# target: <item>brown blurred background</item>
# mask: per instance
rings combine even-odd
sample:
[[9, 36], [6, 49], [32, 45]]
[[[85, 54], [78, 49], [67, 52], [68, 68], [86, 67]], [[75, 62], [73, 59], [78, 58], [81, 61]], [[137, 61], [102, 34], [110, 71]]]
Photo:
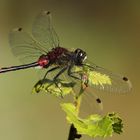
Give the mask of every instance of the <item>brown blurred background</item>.
[[[111, 70], [128, 76], [132, 82], [133, 86], [133, 91], [129, 94], [122, 95], [110, 94], [106, 94], [102, 93], [97, 95], [103, 100], [104, 106], [104, 113], [115, 111], [121, 115], [125, 123], [123, 135], [113, 135], [113, 137], [106, 139], [111, 140], [126, 140], [139, 139], [140, 137], [139, 133], [140, 127], [140, 111], [138, 111], [140, 106], [139, 82], [140, 74], [140, 56], [139, 58], [140, 50], [140, 2], [136, 0], [132, 1], [128, 0], [52, 0], [0, 0], [0, 67], [22, 64], [12, 55], [8, 42], [8, 36], [10, 29], [17, 27], [21, 27], [30, 32], [33, 19], [41, 10], [50, 10], [52, 13], [54, 26], [60, 38], [62, 46], [70, 48], [72, 47], [76, 48], [79, 47], [86, 50], [90, 59], [97, 64]], [[0, 75], [0, 140], [66, 140], [69, 132], [69, 126], [65, 119], [65, 115], [59, 105], [60, 99], [47, 95], [40, 94], [36, 95], [31, 95], [31, 89], [38, 79], [35, 70], [31, 69], [20, 71]], [[91, 138], [85, 136], [80, 140], [88, 140]]]

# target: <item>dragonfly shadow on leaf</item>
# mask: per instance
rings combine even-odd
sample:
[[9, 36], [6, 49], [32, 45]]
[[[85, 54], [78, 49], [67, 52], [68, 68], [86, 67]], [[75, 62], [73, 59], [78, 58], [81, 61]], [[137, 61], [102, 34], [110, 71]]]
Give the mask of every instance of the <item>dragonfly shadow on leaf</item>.
[[57, 97], [64, 97], [64, 96], [69, 94], [73, 92], [73, 87], [74, 87], [76, 83], [74, 82], [69, 82], [59, 79], [58, 79], [54, 82], [53, 80], [49, 79], [45, 78], [47, 79], [42, 79], [37, 82], [34, 86], [32, 92], [32, 93], [36, 93], [43, 92], [49, 94], [51, 94]]

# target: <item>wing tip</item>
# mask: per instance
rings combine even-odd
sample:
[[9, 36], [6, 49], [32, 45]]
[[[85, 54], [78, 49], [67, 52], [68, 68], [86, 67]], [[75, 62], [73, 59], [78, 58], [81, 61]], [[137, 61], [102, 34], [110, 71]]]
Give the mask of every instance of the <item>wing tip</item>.
[[43, 15], [50, 15], [51, 13], [52, 12], [48, 11], [45, 10], [40, 13]]
[[124, 76], [122, 79], [125, 81], [128, 81], [128, 78]]
[[23, 31], [23, 28], [21, 27], [16, 28], [12, 29], [12, 32], [19, 32]]
[[103, 111], [103, 104], [100, 98], [96, 98], [96, 101], [98, 105], [101, 112]]
[[132, 84], [128, 78], [124, 76], [122, 79], [123, 79], [123, 81], [127, 83], [129, 87], [128, 91], [130, 91], [132, 88]]
[[100, 104], [101, 103], [101, 99], [99, 97], [98, 99], [97, 97], [96, 102]]

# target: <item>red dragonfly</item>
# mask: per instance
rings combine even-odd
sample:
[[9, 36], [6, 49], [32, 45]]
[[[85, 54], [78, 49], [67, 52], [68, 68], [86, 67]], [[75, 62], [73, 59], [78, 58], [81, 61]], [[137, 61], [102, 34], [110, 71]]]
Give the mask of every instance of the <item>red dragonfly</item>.
[[[111, 84], [101, 84], [100, 81], [93, 82], [93, 87], [101, 89], [106, 91], [119, 92], [126, 92], [130, 90], [131, 88], [131, 84], [127, 77], [116, 74], [113, 73], [105, 69], [94, 64], [90, 64], [90, 65], [86, 63], [87, 59], [87, 53], [83, 50], [79, 48], [75, 49], [76, 50], [71, 51], [68, 49], [60, 46], [59, 38], [54, 29], [51, 22], [51, 13], [46, 11], [43, 11], [36, 17], [34, 23], [33, 21], [32, 29], [32, 33], [28, 33], [23, 30], [22, 28], [18, 28], [11, 31], [9, 37], [9, 41], [13, 54], [19, 58], [24, 64], [18, 66], [4, 67], [0, 69], [0, 73], [4, 73], [8, 72], [13, 71], [35, 67], [41, 67], [42, 69], [46, 69], [46, 73], [44, 76], [44, 80], [47, 76], [49, 72], [50, 74], [52, 71], [59, 70], [59, 72], [52, 78], [54, 82], [55, 81], [66, 71], [68, 76], [73, 78], [74, 79], [81, 80], [80, 77], [76, 76], [74, 71], [72, 71], [73, 67], [78, 66], [76, 67], [81, 67], [86, 66], [95, 73], [94, 77], [97, 78], [97, 74], [100, 74], [105, 75], [109, 77], [111, 81]], [[98, 98], [96, 102], [101, 102]], [[51, 51], [49, 48], [52, 47]]]

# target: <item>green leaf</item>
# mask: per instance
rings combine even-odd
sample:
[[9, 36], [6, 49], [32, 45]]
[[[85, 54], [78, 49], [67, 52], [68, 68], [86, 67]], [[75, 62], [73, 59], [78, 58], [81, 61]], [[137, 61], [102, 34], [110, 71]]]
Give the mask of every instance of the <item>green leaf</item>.
[[65, 103], [61, 104], [62, 109], [66, 112], [67, 115], [67, 119], [70, 123], [77, 124], [82, 127], [86, 127], [86, 126], [80, 119], [77, 115], [76, 109], [74, 105], [70, 103]]
[[112, 136], [113, 133], [118, 133], [119, 135], [122, 131], [122, 120], [114, 113], [109, 114], [104, 116], [101, 116], [97, 114], [91, 115], [85, 119], [80, 118], [77, 114], [76, 109], [76, 108], [73, 104], [69, 103], [65, 103], [61, 104], [62, 109], [66, 112], [67, 116], [67, 118], [68, 122], [74, 124], [74, 125], [77, 130], [79, 134], [84, 134], [94, 138], [97, 137], [103, 137]]
[[122, 130], [123, 128], [123, 124], [121, 118], [115, 113], [112, 113], [108, 114], [110, 118], [110, 120], [111, 118], [114, 123], [112, 124], [114, 132], [118, 134], [120, 134], [124, 131]]
[[59, 79], [54, 83], [55, 82], [49, 79], [44, 79], [46, 80], [41, 80], [36, 83], [32, 91], [33, 94], [38, 93], [42, 91], [48, 94], [51, 94], [58, 97], [62, 96], [61, 97], [71, 93], [72, 91], [73, 93], [73, 88], [75, 84], [74, 82], [69, 82], [62, 80]]
[[[111, 85], [112, 84], [111, 79], [109, 76], [110, 75], [103, 74], [99, 72], [92, 70], [91, 70], [86, 66], [82, 66], [84, 67], [75, 67], [74, 72], [76, 72], [80, 74], [81, 75], [83, 76], [81, 77], [85, 77], [86, 76], [87, 77], [86, 81], [87, 79], [88, 83], [92, 85], [92, 84], [97, 86], [98, 85], [104, 86], [105, 85]], [[85, 79], [86, 78], [82, 78], [84, 81]]]
[[109, 76], [108, 75], [102, 74], [98, 72], [95, 71], [91, 71], [87, 74], [89, 74], [88, 78], [89, 76], [89, 83], [96, 85], [101, 85], [102, 86], [106, 84], [107, 85], [111, 85], [111, 80]]

